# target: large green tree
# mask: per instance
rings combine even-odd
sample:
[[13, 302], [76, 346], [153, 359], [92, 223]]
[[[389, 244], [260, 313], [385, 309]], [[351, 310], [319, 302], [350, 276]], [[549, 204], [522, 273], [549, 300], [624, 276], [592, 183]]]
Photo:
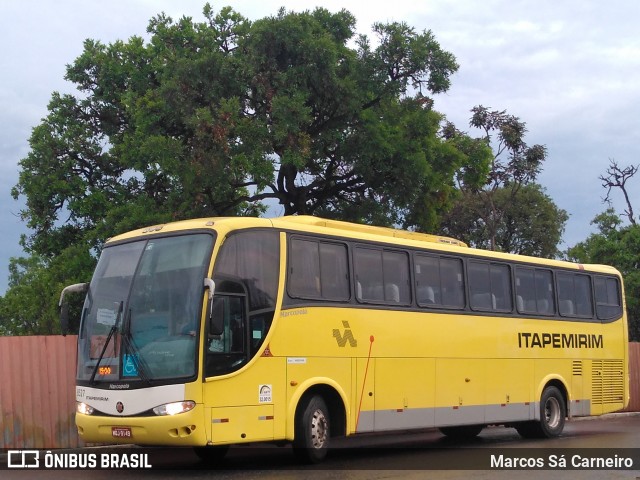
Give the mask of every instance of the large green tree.
[[[32, 131], [29, 154], [20, 161], [20, 178], [12, 194], [27, 201], [22, 215], [33, 233], [22, 240], [23, 245], [37, 260], [19, 261], [23, 268], [4, 299], [10, 298], [26, 278], [38, 278], [71, 248], [96, 255], [105, 239], [113, 234], [145, 225], [198, 216], [260, 214], [271, 204], [278, 204], [285, 214], [315, 214], [344, 219], [428, 229], [436, 225], [439, 214], [448, 207], [455, 189], [454, 177], [464, 171], [486, 171], [492, 153], [483, 143], [459, 134], [453, 138], [442, 133], [443, 117], [433, 109], [432, 95], [446, 91], [458, 66], [453, 55], [441, 48], [431, 31], [418, 32], [404, 23], [374, 23], [374, 41], [355, 33], [355, 18], [345, 10], [333, 14], [323, 8], [297, 13], [281, 10], [275, 15], [252, 22], [228, 7], [217, 12], [206, 4], [202, 23], [160, 15], [150, 20], [147, 41], [139, 37], [107, 44], [87, 39], [83, 53], [67, 68], [66, 79], [78, 87], [78, 95], [52, 94], [47, 117]], [[91, 267], [66, 275], [66, 282], [87, 281]], [[3, 316], [16, 317], [17, 302], [4, 301]]]
[[[481, 140], [494, 151], [488, 174], [482, 178], [481, 185], [476, 181], [477, 174], [470, 177], [474, 180], [469, 182], [468, 169], [462, 170], [458, 177], [458, 196], [453, 206], [442, 219], [442, 232], [463, 240], [475, 247], [514, 253], [546, 257], [559, 256], [558, 246], [568, 217], [566, 211], [558, 208], [542, 187], [535, 182], [547, 154], [546, 147], [538, 144], [531, 146], [525, 143], [526, 123], [505, 111], [493, 110], [480, 105], [473, 108], [470, 126], [480, 130], [483, 134]], [[446, 126], [445, 130], [450, 138], [461, 134], [454, 126]]]
[[30, 153], [21, 162], [20, 179], [13, 196], [24, 195], [28, 206], [22, 214], [34, 231], [26, 245], [42, 255], [54, 254], [81, 239], [98, 246], [107, 235], [133, 226], [188, 217], [260, 213], [267, 198], [281, 205], [285, 214], [318, 214], [377, 223], [407, 223], [408, 215], [418, 204], [429, 220], [446, 206], [455, 173], [469, 163], [488, 161], [486, 156], [472, 158], [455, 148], [439, 133], [442, 117], [432, 109], [429, 95], [446, 91], [457, 66], [454, 56], [441, 48], [430, 31], [420, 33], [403, 23], [374, 24], [375, 48], [367, 37], [354, 35], [355, 18], [345, 10], [333, 14], [322, 8], [302, 13], [279, 11], [278, 15], [251, 22], [227, 7], [218, 13], [206, 6], [204, 23], [195, 23], [187, 17], [175, 22], [162, 14], [150, 21], [148, 42], [137, 37], [107, 45], [88, 39], [81, 56], [68, 68], [66, 78], [80, 88], [79, 96], [53, 94], [47, 118], [32, 132]]
[[570, 260], [585, 263], [592, 263], [612, 265], [622, 273], [625, 284], [626, 301], [629, 326], [630, 340], [640, 341], [640, 225], [635, 223], [624, 226], [620, 217], [610, 208], [603, 213], [596, 216], [592, 223], [597, 227], [597, 232], [592, 234], [584, 241], [577, 244], [569, 249], [567, 253]]

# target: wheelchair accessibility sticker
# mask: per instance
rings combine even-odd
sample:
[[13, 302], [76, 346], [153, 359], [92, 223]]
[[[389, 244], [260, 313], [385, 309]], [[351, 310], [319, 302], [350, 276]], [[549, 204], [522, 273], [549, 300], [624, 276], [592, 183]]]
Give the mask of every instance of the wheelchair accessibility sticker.
[[123, 357], [123, 370], [122, 377], [138, 377], [138, 365], [137, 367], [138, 360], [137, 355], [133, 355], [125, 354]]

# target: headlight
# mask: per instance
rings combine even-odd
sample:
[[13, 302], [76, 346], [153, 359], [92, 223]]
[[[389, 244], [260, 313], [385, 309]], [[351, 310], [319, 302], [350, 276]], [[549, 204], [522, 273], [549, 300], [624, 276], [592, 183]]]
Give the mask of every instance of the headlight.
[[196, 405], [194, 401], [184, 401], [182, 402], [177, 402], [166, 404], [153, 408], [153, 412], [157, 415], [161, 416], [168, 415], [174, 415], [187, 412], [193, 409]]
[[76, 412], [80, 414], [88, 415], [92, 415], [94, 413], [95, 409], [89, 405], [85, 403], [81, 402], [77, 402], [76, 408]]

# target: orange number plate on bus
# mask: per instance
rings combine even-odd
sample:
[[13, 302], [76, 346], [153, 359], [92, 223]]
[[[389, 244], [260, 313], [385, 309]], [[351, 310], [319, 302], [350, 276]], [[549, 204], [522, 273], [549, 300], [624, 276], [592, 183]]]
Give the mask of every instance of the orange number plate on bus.
[[112, 436], [118, 438], [132, 438], [132, 432], [130, 427], [112, 427]]

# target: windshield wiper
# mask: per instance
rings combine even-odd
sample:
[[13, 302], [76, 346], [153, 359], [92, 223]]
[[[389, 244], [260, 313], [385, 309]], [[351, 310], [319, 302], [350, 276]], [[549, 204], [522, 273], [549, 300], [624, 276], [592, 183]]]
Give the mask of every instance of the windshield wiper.
[[112, 339], [115, 333], [117, 332], [122, 315], [123, 307], [123, 301], [119, 301], [117, 310], [116, 317], [101, 351], [91, 375], [90, 380], [90, 384], [95, 384], [95, 377], [98, 371], [99, 366]]

